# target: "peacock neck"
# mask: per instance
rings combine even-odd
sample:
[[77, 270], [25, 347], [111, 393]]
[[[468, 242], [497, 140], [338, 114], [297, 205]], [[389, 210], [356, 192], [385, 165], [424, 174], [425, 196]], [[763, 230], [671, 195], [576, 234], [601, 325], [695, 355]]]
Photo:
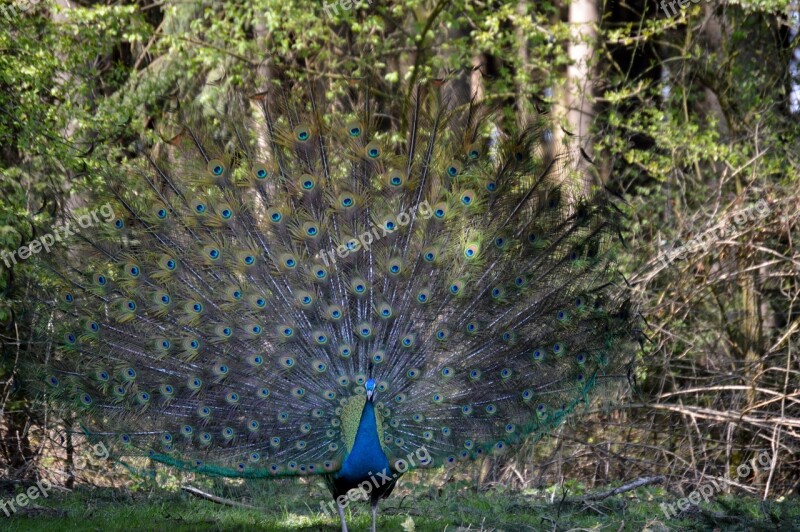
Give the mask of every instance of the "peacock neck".
[[381, 447], [374, 406], [372, 402], [368, 400], [363, 408], [353, 446], [345, 458], [337, 477], [352, 482], [360, 482], [379, 472], [389, 472], [389, 462]]

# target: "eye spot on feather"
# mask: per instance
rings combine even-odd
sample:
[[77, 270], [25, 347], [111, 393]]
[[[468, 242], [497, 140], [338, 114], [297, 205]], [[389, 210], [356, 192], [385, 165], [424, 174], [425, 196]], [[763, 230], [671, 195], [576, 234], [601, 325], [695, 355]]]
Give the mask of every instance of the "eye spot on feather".
[[268, 172], [265, 166], [260, 163], [258, 163], [253, 166], [252, 172], [258, 180], [263, 180], [267, 178]]
[[213, 160], [208, 163], [208, 168], [211, 173], [215, 176], [220, 176], [224, 173], [225, 168], [224, 164], [218, 160]]
[[461, 171], [461, 165], [457, 162], [452, 162], [448, 164], [446, 171], [449, 177], [453, 178], [458, 176]]
[[382, 151], [379, 145], [374, 142], [370, 142], [372, 143], [368, 144], [365, 150], [367, 157], [371, 159], [376, 159], [380, 156]]
[[293, 130], [295, 137], [298, 141], [303, 142], [307, 141], [311, 136], [311, 132], [309, 126], [302, 125], [298, 125]]

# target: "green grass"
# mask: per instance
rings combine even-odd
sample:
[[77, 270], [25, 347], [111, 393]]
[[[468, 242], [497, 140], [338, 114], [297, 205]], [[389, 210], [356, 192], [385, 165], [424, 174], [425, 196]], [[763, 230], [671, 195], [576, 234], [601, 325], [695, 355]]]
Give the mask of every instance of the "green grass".
[[[552, 503], [546, 491], [511, 492], [499, 487], [478, 493], [468, 482], [449, 482], [440, 487], [426, 487], [421, 479], [408, 479], [380, 507], [379, 530], [433, 531], [482, 530], [560, 530], [659, 531], [676, 530], [767, 531], [800, 530], [800, 501], [766, 502], [751, 498], [717, 496], [708, 504], [703, 503], [672, 519], [666, 519], [659, 506], [662, 502], [675, 503], [677, 499], [660, 488], [643, 488], [591, 503], [574, 502], [572, 493], [564, 501], [560, 492]], [[35, 501], [40, 507], [7, 517], [0, 511], [0, 529], [11, 531], [140, 531], [161, 530], [171, 532], [206, 530], [339, 530], [338, 516], [325, 517], [320, 509], [320, 502], [327, 502], [329, 497], [322, 482], [316, 480], [302, 482], [288, 481], [266, 482], [258, 487], [258, 496], [249, 500], [258, 510], [232, 508], [201, 500], [182, 492], [139, 486], [137, 490], [81, 489], [68, 493], [54, 491], [48, 498]], [[347, 506], [348, 525], [353, 532], [369, 530], [369, 506], [358, 501]], [[13, 494], [5, 493], [0, 498], [6, 500]]]

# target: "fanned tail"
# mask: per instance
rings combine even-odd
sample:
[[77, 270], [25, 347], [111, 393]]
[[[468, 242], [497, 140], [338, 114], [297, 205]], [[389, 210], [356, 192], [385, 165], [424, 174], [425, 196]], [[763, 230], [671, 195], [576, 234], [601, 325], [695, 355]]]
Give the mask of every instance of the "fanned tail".
[[407, 466], [449, 463], [503, 450], [525, 436], [546, 434], [604, 385], [624, 379], [632, 359], [632, 317], [613, 262], [620, 215], [601, 188], [591, 186], [552, 142], [545, 116], [515, 135], [501, 136], [488, 109], [444, 85], [419, 92], [408, 106], [407, 132], [375, 109], [368, 98], [334, 107], [316, 99], [313, 87], [301, 98], [279, 89], [255, 99], [258, 120], [231, 118], [185, 127], [165, 146], [121, 169], [126, 178], [108, 174], [101, 198], [111, 212], [50, 264], [60, 291], [49, 333], [61, 340], [59, 354], [39, 377], [48, 393], [82, 412], [88, 429], [124, 454], [143, 453], [168, 464], [208, 474], [255, 477], [336, 472], [349, 446], [368, 378], [377, 381], [379, 430], [386, 455], [401, 460], [423, 447], [431, 459]]

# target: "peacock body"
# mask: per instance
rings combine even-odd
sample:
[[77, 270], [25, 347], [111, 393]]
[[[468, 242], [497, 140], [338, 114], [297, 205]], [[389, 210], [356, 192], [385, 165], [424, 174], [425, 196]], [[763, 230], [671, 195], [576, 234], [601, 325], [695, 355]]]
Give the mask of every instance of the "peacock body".
[[398, 477], [409, 468], [451, 464], [503, 451], [524, 437], [545, 435], [603, 386], [624, 378], [631, 359], [632, 320], [612, 262], [619, 215], [600, 187], [591, 186], [569, 157], [561, 155], [543, 118], [512, 135], [501, 134], [490, 113], [470, 99], [460, 104], [448, 84], [418, 89], [400, 126], [372, 108], [366, 95], [326, 113], [311, 92], [297, 99], [278, 89], [255, 97], [258, 120], [214, 119], [204, 127], [183, 127], [177, 136], [136, 158], [127, 168], [124, 186], [111, 174], [98, 198], [114, 207], [111, 220], [77, 236], [50, 265], [60, 289], [47, 330], [61, 346], [40, 377], [48, 394], [84, 414], [85, 429], [121, 454], [147, 453], [154, 460], [207, 475], [256, 478], [324, 474], [336, 500], [355, 487], [370, 495], [374, 514], [378, 499], [390, 493]]

